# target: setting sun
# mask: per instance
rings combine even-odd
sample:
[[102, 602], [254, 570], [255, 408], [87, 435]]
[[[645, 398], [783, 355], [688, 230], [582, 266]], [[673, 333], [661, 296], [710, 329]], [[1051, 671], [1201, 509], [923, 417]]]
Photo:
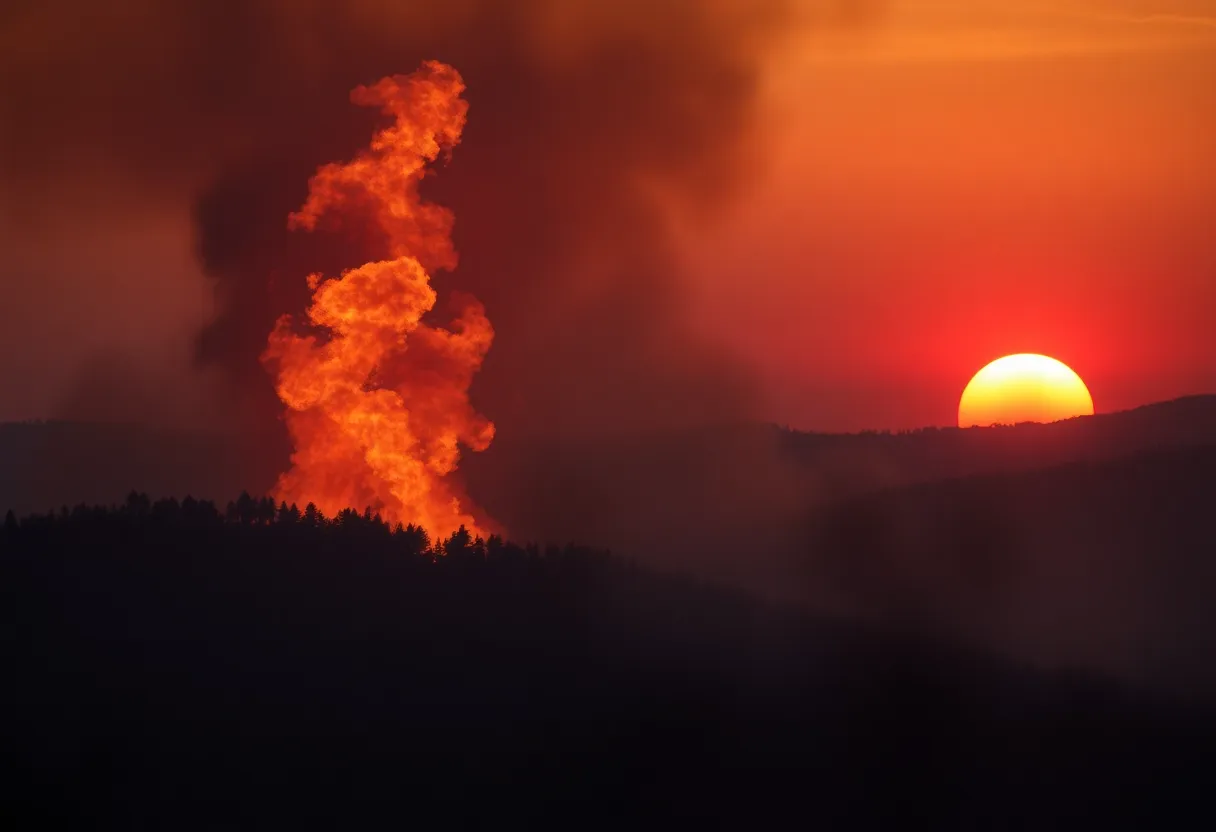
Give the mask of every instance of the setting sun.
[[1056, 359], [1037, 354], [1018, 354], [1004, 357], [992, 362], [976, 373], [963, 392], [959, 405], [958, 422], [960, 427], [983, 426], [1029, 422], [1051, 422], [1094, 413], [1093, 401], [1084, 382], [1071, 368]]

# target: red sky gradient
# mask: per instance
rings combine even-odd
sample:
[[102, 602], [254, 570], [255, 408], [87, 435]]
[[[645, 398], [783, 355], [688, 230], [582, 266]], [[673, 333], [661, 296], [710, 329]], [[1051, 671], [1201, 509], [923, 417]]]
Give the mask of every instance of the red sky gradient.
[[[820, 0], [796, 0], [804, 15], [765, 56], [749, 188], [713, 225], [690, 225], [678, 244], [688, 268], [686, 301], [698, 331], [754, 364], [768, 392], [762, 415], [799, 428], [839, 431], [953, 424], [961, 391], [973, 373], [997, 356], [1019, 352], [1045, 353], [1070, 364], [1087, 382], [1099, 413], [1216, 388], [1216, 3], [1211, 0], [926, 0], [859, 3], [858, 26], [822, 26]], [[55, 156], [55, 175], [35, 186], [0, 190], [0, 352], [0, 420], [58, 415], [68, 391], [112, 384], [95, 366], [124, 362], [159, 382], [118, 390], [116, 403], [144, 396], [150, 421], [198, 418], [215, 399], [204, 376], [189, 367], [193, 338], [213, 311], [212, 290], [195, 258], [194, 199], [213, 172], [207, 145], [169, 176], [151, 167], [139, 181], [88, 168], [88, 150]], [[16, 30], [0, 33], [0, 75], [33, 78], [34, 40]], [[28, 168], [18, 159], [1, 159], [10, 171]], [[48, 99], [46, 108], [68, 107], [62, 96]]]
[[702, 279], [703, 324], [759, 362], [773, 385], [772, 417], [802, 427], [842, 430], [952, 424], [959, 395], [973, 372], [1001, 354], [1038, 351], [1064, 360], [1086, 380], [1100, 413], [1190, 393], [1216, 391], [1216, 15], [1216, 4], [1117, 4], [989, 2], [899, 3], [873, 30], [830, 37], [803, 36], [773, 61], [767, 105], [768, 134], [775, 137], [768, 175], [712, 243], [688, 238], [685, 248]]

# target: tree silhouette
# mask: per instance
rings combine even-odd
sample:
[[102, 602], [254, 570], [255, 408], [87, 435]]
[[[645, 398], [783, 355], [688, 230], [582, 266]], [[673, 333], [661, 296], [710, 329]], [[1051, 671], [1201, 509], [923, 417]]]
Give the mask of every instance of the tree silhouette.
[[[1085, 677], [1042, 675], [986, 657], [896, 634], [854, 629], [677, 575], [655, 572], [596, 548], [476, 538], [464, 527], [442, 540], [413, 525], [389, 527], [372, 509], [345, 509], [330, 521], [311, 503], [304, 510], [244, 494], [221, 511], [211, 501], [160, 499], [133, 491], [122, 504], [5, 517], [0, 554], [0, 662], [7, 676], [0, 688], [0, 814], [22, 805], [37, 817], [72, 815], [84, 827], [244, 827], [249, 812], [278, 825], [309, 826], [323, 817], [361, 828], [437, 815], [456, 827], [483, 827], [504, 817], [613, 828], [659, 818], [665, 826], [779, 826], [792, 819], [829, 828], [893, 828], [912, 815], [937, 828], [1027, 828], [1152, 826], [1171, 811], [1211, 814], [1208, 765], [1216, 740], [1214, 714]], [[855, 556], [889, 545], [882, 517], [861, 507], [835, 528]], [[985, 545], [986, 517], [962, 500], [963, 530], [956, 547]]]

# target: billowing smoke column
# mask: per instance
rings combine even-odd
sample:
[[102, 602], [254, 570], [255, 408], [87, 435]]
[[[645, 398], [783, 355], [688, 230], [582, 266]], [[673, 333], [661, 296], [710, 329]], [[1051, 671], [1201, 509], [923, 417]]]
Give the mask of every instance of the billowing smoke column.
[[418, 523], [434, 535], [447, 536], [463, 525], [474, 533], [486, 530], [449, 476], [457, 469], [461, 445], [483, 451], [494, 437], [494, 426], [471, 407], [467, 390], [495, 335], [481, 304], [467, 295], [455, 298], [456, 316], [448, 330], [421, 321], [437, 302], [427, 270], [456, 268], [457, 258], [451, 240], [452, 212], [421, 199], [417, 189], [428, 165], [459, 142], [469, 106], [460, 96], [466, 87], [456, 69], [428, 61], [414, 75], [389, 77], [351, 93], [354, 104], [378, 107], [395, 122], [375, 134], [369, 147], [348, 163], [323, 165], [311, 180], [307, 202], [288, 219], [291, 228], [313, 231], [321, 221], [371, 221], [383, 235], [387, 255], [327, 280], [315, 273], [307, 278], [313, 293], [307, 317], [326, 337], [296, 334], [290, 314], [279, 318], [262, 360], [276, 376], [276, 391], [287, 409], [286, 421], [294, 446], [291, 468], [279, 478], [273, 496], [302, 506], [312, 501], [325, 513], [370, 507], [390, 522]]

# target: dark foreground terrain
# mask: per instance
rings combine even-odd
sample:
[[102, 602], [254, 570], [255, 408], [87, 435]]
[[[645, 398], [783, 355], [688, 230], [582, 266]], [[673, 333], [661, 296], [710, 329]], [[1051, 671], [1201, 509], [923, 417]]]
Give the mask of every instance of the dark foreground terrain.
[[647, 571], [607, 554], [575, 548], [541, 550], [457, 537], [433, 546], [413, 528], [396, 531], [350, 513], [331, 522], [247, 500], [223, 512], [206, 503], [150, 502], [134, 494], [123, 507], [7, 522], [0, 536], [0, 607], [4, 677], [0, 692], [0, 808], [6, 828], [405, 828], [426, 823], [446, 828], [534, 826], [591, 827], [983, 829], [1203, 828], [1212, 822], [1216, 770], [1216, 718], [1201, 704], [1176, 702], [1076, 676], [1045, 675], [885, 633], [864, 632], [757, 605], [731, 592]]

